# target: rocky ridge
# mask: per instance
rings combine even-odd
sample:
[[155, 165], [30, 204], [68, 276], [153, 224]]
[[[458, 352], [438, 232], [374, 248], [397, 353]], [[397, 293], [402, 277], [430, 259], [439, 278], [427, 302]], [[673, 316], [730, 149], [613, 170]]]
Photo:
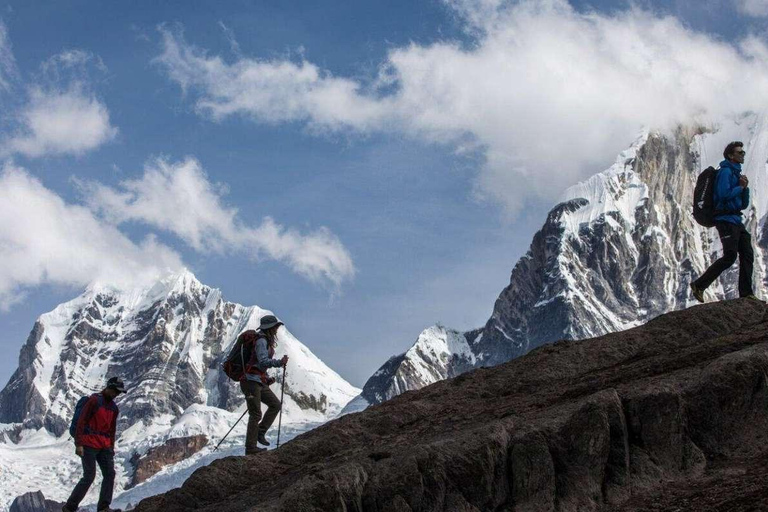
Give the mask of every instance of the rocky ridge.
[[[196, 471], [181, 488], [140, 502], [136, 511], [367, 511], [524, 511], [673, 510], [672, 505], [695, 499], [701, 511], [737, 510], [747, 495], [753, 511], [768, 507], [768, 480], [740, 477], [745, 468], [758, 466], [766, 460], [766, 429], [768, 425], [768, 308], [764, 303], [743, 299], [693, 307], [661, 316], [640, 327], [584, 341], [564, 341], [541, 347], [522, 357], [496, 367], [478, 369], [415, 391], [406, 392], [360, 413], [347, 415], [294, 439], [278, 450], [253, 456], [224, 458]], [[702, 486], [702, 482], [724, 482], [736, 493], [708, 502], [702, 494], [718, 492]]]

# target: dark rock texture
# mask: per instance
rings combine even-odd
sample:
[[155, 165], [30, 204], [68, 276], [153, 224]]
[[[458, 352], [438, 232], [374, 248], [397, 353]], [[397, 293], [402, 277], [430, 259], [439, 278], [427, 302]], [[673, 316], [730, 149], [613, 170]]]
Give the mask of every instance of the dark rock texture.
[[31, 492], [17, 497], [10, 506], [9, 512], [60, 512], [64, 504], [56, 501], [46, 499], [41, 491]]
[[295, 439], [277, 450], [247, 457], [228, 457], [196, 471], [181, 488], [140, 502], [137, 511], [359, 511], [382, 512], [415, 511], [487, 511], [698, 510], [768, 510], [768, 446], [768, 307], [762, 303], [745, 299], [705, 305], [663, 315], [636, 329], [583, 341], [565, 341], [541, 347], [524, 356], [494, 368], [482, 368], [419, 390], [407, 392], [361, 413], [344, 416]]
[[130, 484], [126, 488], [132, 487], [145, 481], [157, 473], [165, 466], [179, 462], [195, 454], [208, 444], [208, 439], [204, 434], [186, 437], [169, 439], [161, 445], [151, 448], [147, 453], [140, 457], [136, 456], [132, 461], [134, 468], [134, 474]]

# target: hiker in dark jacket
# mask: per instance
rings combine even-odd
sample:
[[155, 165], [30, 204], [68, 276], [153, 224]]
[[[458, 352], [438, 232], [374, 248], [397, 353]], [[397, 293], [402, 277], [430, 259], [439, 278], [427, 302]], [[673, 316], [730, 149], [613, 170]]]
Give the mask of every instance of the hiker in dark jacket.
[[[250, 344], [250, 358], [245, 364], [245, 373], [240, 383], [241, 389], [245, 396], [249, 417], [246, 436], [245, 450], [246, 456], [266, 449], [259, 448], [257, 442], [266, 446], [270, 445], [265, 435], [279, 413], [281, 406], [280, 401], [274, 393], [269, 389], [269, 385], [273, 383], [274, 379], [268, 377], [266, 372], [268, 368], [286, 366], [288, 361], [288, 356], [284, 355], [280, 360], [274, 358], [276, 343], [277, 332], [282, 323], [275, 316], [267, 315], [261, 318], [259, 331], [249, 330], [241, 334], [244, 345]], [[269, 406], [262, 420], [261, 402]]]
[[715, 226], [719, 234], [723, 250], [723, 256], [712, 264], [699, 278], [690, 285], [694, 297], [700, 302], [704, 302], [704, 292], [721, 273], [733, 265], [738, 256], [739, 262], [739, 297], [758, 298], [754, 295], [752, 280], [754, 256], [751, 236], [743, 224], [741, 211], [748, 207], [750, 199], [749, 180], [741, 173], [746, 154], [742, 142], [736, 141], [728, 144], [724, 151], [725, 160], [721, 162], [714, 187], [714, 199], [715, 211], [720, 213], [715, 218]]
[[95, 467], [98, 463], [103, 478], [97, 508], [99, 512], [115, 511], [110, 506], [112, 499], [115, 475], [114, 462], [114, 451], [117, 419], [119, 412], [114, 400], [119, 394], [125, 392], [124, 384], [116, 377], [108, 379], [107, 385], [100, 393], [92, 395], [84, 405], [78, 420], [75, 437], [76, 453], [82, 460], [83, 475], [62, 509], [63, 512], [75, 512], [88, 491], [95, 477]]

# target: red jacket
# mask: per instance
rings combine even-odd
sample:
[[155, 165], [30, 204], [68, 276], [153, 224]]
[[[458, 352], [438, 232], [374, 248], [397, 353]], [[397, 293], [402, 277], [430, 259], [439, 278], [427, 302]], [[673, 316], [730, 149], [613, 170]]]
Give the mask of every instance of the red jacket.
[[76, 446], [85, 446], [97, 449], [108, 449], [114, 447], [117, 419], [119, 410], [114, 401], [108, 399], [99, 393], [91, 396], [84, 406], [79, 417], [76, 430], [75, 441]]

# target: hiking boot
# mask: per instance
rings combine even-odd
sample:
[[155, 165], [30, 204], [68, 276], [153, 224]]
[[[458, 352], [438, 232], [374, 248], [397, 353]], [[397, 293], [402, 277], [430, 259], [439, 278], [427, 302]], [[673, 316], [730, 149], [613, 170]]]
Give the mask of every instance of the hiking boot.
[[705, 302], [704, 294], [704, 290], [697, 287], [695, 283], [691, 283], [690, 285], [691, 291], [694, 297], [698, 302], [703, 303]]
[[265, 448], [256, 447], [254, 448], [246, 448], [245, 453], [246, 456], [251, 455], [257, 454], [268, 450]]
[[269, 446], [270, 444], [267, 440], [265, 436], [265, 432], [259, 432], [258, 437], [258, 442], [261, 444], [265, 446]]
[[753, 294], [749, 295], [744, 297], [744, 298], [757, 301], [759, 302], [763, 302], [763, 301]]

